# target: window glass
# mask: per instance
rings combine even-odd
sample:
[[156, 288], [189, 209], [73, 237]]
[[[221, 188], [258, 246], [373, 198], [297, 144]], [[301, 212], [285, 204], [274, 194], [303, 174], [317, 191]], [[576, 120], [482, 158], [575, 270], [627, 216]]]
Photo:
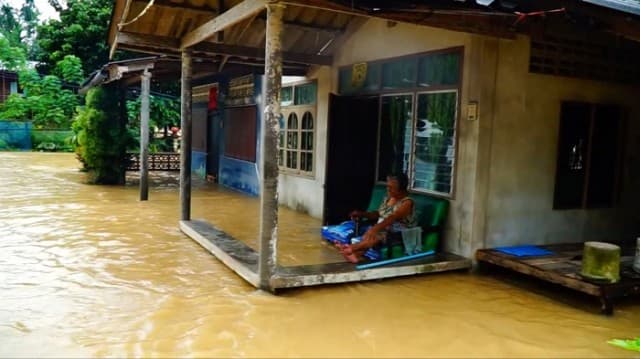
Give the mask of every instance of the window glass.
[[429, 190], [449, 194], [451, 189], [455, 148], [455, 132], [457, 97], [457, 92], [453, 91], [444, 92], [426, 93], [418, 94], [417, 101], [417, 110], [416, 129], [414, 138], [415, 146], [415, 157], [412, 170], [413, 176], [412, 188]]
[[418, 87], [426, 87], [438, 85], [456, 85], [459, 81], [459, 53], [455, 52], [453, 53], [434, 54], [421, 57], [418, 62]]
[[[284, 117], [280, 117], [280, 131], [278, 140], [279, 150], [279, 167], [286, 173], [292, 173], [308, 175], [313, 173], [314, 130], [315, 126], [314, 119], [316, 109], [317, 87], [316, 82], [288, 85], [289, 90], [282, 89], [291, 93], [283, 94], [283, 99], [291, 99], [287, 105], [283, 105]], [[291, 98], [285, 96], [293, 95]]]
[[301, 137], [301, 150], [313, 150], [313, 117], [311, 113], [307, 111], [303, 116], [302, 124]]
[[381, 106], [380, 129], [379, 154], [378, 167], [378, 181], [385, 181], [387, 174], [401, 172], [407, 172], [409, 164], [411, 150], [412, 117], [413, 95], [394, 95], [382, 97]]
[[303, 152], [301, 155], [301, 170], [307, 172], [311, 172], [313, 169], [312, 153], [310, 152]]
[[288, 106], [293, 104], [293, 88], [290, 86], [286, 87], [281, 88], [281, 105], [284, 106]]
[[379, 63], [375, 64], [369, 64], [367, 68], [367, 72], [365, 81], [363, 86], [363, 90], [368, 91], [376, 91], [380, 89], [381, 73], [382, 65]]
[[352, 85], [352, 70], [349, 66], [348, 68], [344, 68], [339, 70], [339, 90], [338, 90], [340, 94], [350, 94], [356, 92]]
[[284, 117], [281, 113], [279, 120], [279, 125], [280, 127], [278, 143], [279, 151], [279, 155], [278, 162], [279, 166], [283, 166], [284, 162], [284, 152], [283, 148], [285, 147], [285, 138], [286, 128], [284, 118]]
[[301, 85], [297, 85], [294, 87], [295, 91], [294, 104], [297, 105], [314, 104], [316, 101], [317, 89], [316, 82], [311, 82], [313, 83], [309, 83]]
[[407, 58], [385, 63], [382, 66], [382, 88], [386, 90], [390, 89], [411, 88], [415, 87], [416, 82], [417, 58]]

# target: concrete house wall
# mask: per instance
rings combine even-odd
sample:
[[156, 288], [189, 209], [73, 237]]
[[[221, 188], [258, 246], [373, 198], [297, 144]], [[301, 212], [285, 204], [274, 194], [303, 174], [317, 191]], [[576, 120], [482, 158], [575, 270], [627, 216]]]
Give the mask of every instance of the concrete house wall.
[[[490, 158], [487, 164], [489, 179], [483, 185], [487, 186], [485, 247], [521, 244], [546, 244], [592, 240], [615, 241], [632, 239], [640, 233], [640, 193], [637, 189], [640, 184], [640, 165], [638, 161], [640, 128], [640, 104], [637, 100], [640, 88], [610, 83], [528, 73], [529, 41], [525, 36], [514, 41], [500, 40], [497, 46], [498, 55], [495, 100], [496, 105], [493, 119], [479, 119], [492, 124], [482, 135], [490, 137]], [[620, 203], [613, 208], [597, 209], [553, 210], [557, 147], [561, 103], [565, 100], [621, 105], [628, 110], [628, 120], [621, 186]]]
[[[471, 257], [476, 249], [503, 245], [560, 243], [593, 240], [623, 240], [640, 233], [640, 192], [636, 190], [640, 184], [640, 165], [637, 161], [640, 143], [640, 104], [636, 100], [640, 88], [609, 83], [529, 73], [529, 37], [519, 36], [515, 39], [502, 39], [405, 24], [391, 24], [382, 20], [368, 20], [336, 53], [331, 82], [332, 91], [337, 92], [338, 67], [359, 62], [370, 61], [459, 46], [464, 47], [463, 65], [458, 124], [455, 184], [444, 239], [444, 250]], [[609, 209], [553, 210], [560, 105], [563, 100], [573, 100], [622, 105], [629, 110], [629, 123], [623, 160], [624, 171], [619, 205]], [[471, 101], [478, 103], [478, 120], [467, 120], [467, 104]], [[327, 117], [319, 107], [318, 118]], [[327, 100], [324, 93], [319, 99], [319, 104]]]
[[[463, 48], [462, 67], [457, 125], [457, 141], [454, 184], [448, 221], [444, 233], [443, 250], [471, 257], [476, 249], [498, 246], [522, 244], [545, 244], [591, 240], [620, 240], [640, 233], [640, 191], [636, 190], [640, 184], [640, 164], [637, 157], [640, 152], [640, 103], [636, 100], [639, 88], [601, 82], [529, 73], [529, 38], [525, 36], [503, 39], [381, 20], [371, 18], [352, 35], [335, 51], [333, 67], [314, 67], [306, 78], [317, 82], [317, 102], [316, 106], [314, 172], [308, 176], [280, 173], [278, 190], [280, 204], [318, 218], [322, 218], [326, 167], [327, 128], [329, 109], [329, 94], [338, 92], [338, 70], [342, 66], [456, 47]], [[627, 107], [630, 116], [624, 157], [621, 202], [614, 209], [554, 210], [553, 206], [560, 107], [564, 100], [617, 104]], [[466, 119], [469, 102], [477, 103], [478, 115], [476, 120]], [[226, 166], [222, 157], [221, 169]]]

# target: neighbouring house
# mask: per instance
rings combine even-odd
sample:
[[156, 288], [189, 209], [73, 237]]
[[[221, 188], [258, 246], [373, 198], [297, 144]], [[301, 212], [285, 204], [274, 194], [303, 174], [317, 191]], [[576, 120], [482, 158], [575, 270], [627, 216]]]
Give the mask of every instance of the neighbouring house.
[[0, 103], [5, 102], [10, 95], [18, 92], [18, 75], [16, 72], [2, 69], [0, 69]]
[[[112, 48], [183, 56], [183, 91], [193, 91], [193, 157], [225, 186], [271, 199], [276, 190], [268, 187], [277, 175], [278, 202], [332, 223], [369, 195], [373, 186], [393, 170], [405, 170], [410, 176], [410, 190], [450, 200], [450, 211], [444, 233], [443, 250], [469, 258], [479, 248], [519, 244], [549, 244], [604, 239], [632, 240], [640, 231], [640, 105], [637, 100], [640, 91], [640, 5], [630, 1], [497, 1], [488, 7], [473, 1], [224, 1], [189, 1], [158, 3], [145, 9], [146, 2], [117, 0], [108, 37]], [[267, 278], [277, 272], [270, 250], [269, 234], [264, 234], [257, 273], [242, 276], [259, 286], [269, 288]], [[217, 73], [196, 78], [185, 66], [201, 58], [216, 62]], [[280, 90], [279, 124], [275, 142], [269, 123], [275, 90]], [[282, 80], [281, 89], [272, 84], [271, 61], [286, 74], [303, 77]], [[276, 174], [261, 169], [278, 159]], [[280, 30], [282, 42], [266, 48]], [[271, 28], [265, 6], [277, 17]], [[183, 209], [183, 231], [189, 219], [189, 211]], [[267, 159], [261, 148], [278, 155]], [[235, 65], [233, 72], [224, 72], [229, 65]]]

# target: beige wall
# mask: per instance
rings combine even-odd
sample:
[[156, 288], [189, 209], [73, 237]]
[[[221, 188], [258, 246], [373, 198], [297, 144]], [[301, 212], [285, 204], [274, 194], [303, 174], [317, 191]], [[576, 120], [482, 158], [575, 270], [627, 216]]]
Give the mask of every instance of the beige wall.
[[[488, 180], [481, 185], [489, 188], [485, 214], [486, 228], [484, 235], [487, 247], [522, 244], [543, 244], [595, 240], [610, 241], [624, 239], [628, 240], [639, 234], [640, 216], [640, 172], [638, 158], [640, 102], [637, 101], [640, 89], [607, 83], [528, 73], [528, 56], [529, 46], [527, 37], [519, 37], [516, 41], [501, 40], [498, 49], [498, 67], [494, 114], [492, 128], [486, 135], [491, 137]], [[625, 167], [622, 190], [622, 203], [614, 209], [566, 210], [552, 210], [560, 107], [562, 100], [572, 100], [616, 104], [628, 107], [630, 111], [627, 151], [624, 157]]]
[[[628, 153], [624, 156], [626, 166], [621, 206], [615, 209], [554, 211], [552, 207], [560, 101], [565, 100], [617, 103], [630, 107], [633, 119], [640, 115], [640, 104], [634, 103], [639, 89], [602, 83], [528, 73], [528, 39], [522, 36], [512, 41], [406, 24], [388, 25], [386, 21], [372, 19], [368, 21], [336, 51], [334, 67], [313, 69], [309, 77], [318, 80], [318, 96], [315, 168], [314, 178], [280, 175], [280, 202], [320, 218], [322, 214], [326, 155], [326, 136], [329, 92], [337, 92], [338, 67], [364, 61], [371, 61], [458, 46], [464, 46], [463, 71], [460, 97], [461, 103], [457, 129], [458, 135], [454, 191], [443, 243], [445, 250], [471, 257], [476, 249], [502, 245], [554, 243], [592, 239], [611, 240], [640, 233], [639, 223], [640, 183], [639, 157], [630, 153], [640, 153], [640, 122], [633, 120], [628, 135]], [[474, 121], [466, 120], [468, 101], [478, 101], [479, 117]]]
[[[474, 52], [482, 51], [484, 44], [480, 44], [478, 37], [468, 34], [421, 26], [400, 23], [390, 27], [386, 21], [373, 19], [366, 22], [359, 30], [347, 40], [335, 55], [335, 67], [333, 71], [333, 91], [337, 92], [338, 67], [364, 61], [370, 61], [460, 46], [464, 47], [462, 85], [460, 96], [462, 105], [469, 101], [469, 93], [473, 93], [478, 100], [483, 86], [479, 80], [487, 77], [486, 72], [480, 71], [471, 71], [481, 65], [472, 63], [473, 58], [482, 60], [483, 58]], [[448, 222], [446, 226], [443, 245], [445, 250], [465, 255], [471, 255], [472, 227], [475, 209], [473, 197], [474, 191], [478, 141], [477, 123], [458, 120], [458, 145], [456, 159], [456, 177]], [[462, 106], [460, 119], [466, 115], [466, 107]]]

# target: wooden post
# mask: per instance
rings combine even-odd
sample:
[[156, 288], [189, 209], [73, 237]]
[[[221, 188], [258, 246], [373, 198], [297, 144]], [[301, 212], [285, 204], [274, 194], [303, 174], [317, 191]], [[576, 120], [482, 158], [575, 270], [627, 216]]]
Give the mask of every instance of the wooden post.
[[267, 5], [265, 71], [265, 105], [262, 128], [260, 173], [261, 177], [261, 200], [258, 274], [261, 289], [271, 290], [270, 279], [275, 272], [276, 262], [278, 207], [278, 196], [277, 192], [278, 182], [278, 151], [277, 147], [280, 111], [280, 95], [282, 76], [282, 62], [281, 41], [284, 6], [277, 1], [269, 1]]
[[141, 86], [140, 125], [140, 200], [144, 201], [148, 200], [148, 166], [149, 144], [149, 106], [150, 84], [151, 73], [146, 68], [141, 77]]
[[189, 50], [182, 51], [181, 96], [181, 126], [180, 171], [180, 192], [181, 214], [181, 220], [190, 220], [191, 200], [191, 166], [192, 128], [192, 90], [191, 86], [192, 72], [192, 56]]

